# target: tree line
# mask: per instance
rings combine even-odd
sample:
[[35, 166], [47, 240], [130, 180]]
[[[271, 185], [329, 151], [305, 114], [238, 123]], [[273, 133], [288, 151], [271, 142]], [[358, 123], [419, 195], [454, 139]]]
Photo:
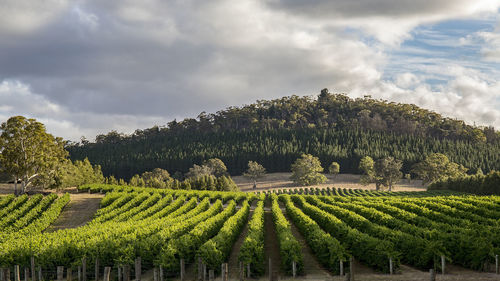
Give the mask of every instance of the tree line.
[[212, 114], [202, 112], [195, 118], [187, 118], [182, 121], [174, 120], [161, 127], [157, 126], [143, 130], [136, 130], [131, 136], [112, 131], [105, 135], [98, 135], [93, 143], [82, 137], [81, 142], [67, 145], [71, 159], [83, 160], [86, 156], [94, 163], [101, 165], [104, 174], [129, 179], [135, 174], [142, 173], [158, 167], [173, 172], [185, 173], [194, 164], [199, 164], [210, 158], [219, 158], [228, 165], [230, 175], [243, 174], [248, 161], [257, 161], [266, 167], [270, 173], [289, 171], [293, 161], [303, 153], [316, 154], [324, 164], [331, 158], [338, 159], [342, 173], [359, 173], [358, 164], [362, 157], [369, 156], [377, 159], [386, 156], [392, 156], [404, 162], [402, 168], [405, 173], [410, 172], [410, 167], [431, 153], [438, 152], [447, 155], [452, 161], [463, 165], [471, 171], [481, 169], [485, 172], [500, 168], [500, 134], [492, 127], [479, 127], [467, 125], [462, 121], [444, 117], [434, 112], [409, 104], [403, 104], [373, 99], [369, 96], [354, 99], [342, 94], [333, 94], [324, 89], [319, 96], [291, 96], [273, 100], [262, 100], [240, 107], [230, 107]]
[[341, 165], [340, 173], [360, 173], [359, 162], [365, 155], [377, 159], [391, 155], [403, 162], [402, 169], [403, 173], [410, 173], [412, 165], [423, 160], [426, 155], [438, 152], [444, 154], [452, 161], [467, 167], [472, 173], [479, 169], [485, 172], [492, 170], [500, 170], [500, 143], [489, 143], [435, 138], [373, 131], [356, 128], [337, 129], [333, 128], [305, 128], [299, 129], [283, 128], [281, 129], [230, 131], [161, 135], [144, 139], [129, 138], [115, 143], [94, 143], [81, 146], [72, 146], [68, 147], [72, 159], [83, 159], [87, 157], [91, 162], [101, 165], [104, 175], [111, 175], [128, 180], [134, 175], [157, 168], [165, 169], [173, 173], [178, 172], [184, 174], [195, 164], [199, 164], [210, 158], [219, 158], [226, 164], [231, 175], [240, 175], [246, 170], [248, 161], [255, 161], [266, 167], [268, 172], [289, 172], [293, 162], [304, 153], [317, 156], [323, 164], [325, 170], [333, 158]]

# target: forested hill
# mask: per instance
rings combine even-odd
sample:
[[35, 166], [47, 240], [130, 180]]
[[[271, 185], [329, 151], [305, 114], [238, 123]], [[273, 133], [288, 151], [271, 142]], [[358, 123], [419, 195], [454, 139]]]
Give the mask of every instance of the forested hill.
[[491, 127], [480, 128], [468, 125], [462, 121], [443, 117], [439, 114], [413, 105], [376, 100], [369, 97], [352, 99], [342, 94], [330, 94], [325, 88], [318, 97], [306, 97], [292, 96], [269, 101], [264, 100], [242, 107], [231, 107], [213, 114], [202, 113], [195, 119], [191, 118], [180, 121], [173, 120], [165, 126], [136, 131], [131, 135], [124, 135], [113, 131], [105, 135], [98, 135], [94, 144], [87, 141], [67, 146], [72, 159], [81, 159], [88, 157], [92, 163], [101, 165], [105, 175], [113, 174], [117, 177], [128, 179], [132, 175], [158, 167], [166, 169], [170, 172], [185, 172], [194, 164], [199, 164], [205, 159], [217, 157], [225, 162], [231, 174], [241, 174], [250, 159], [259, 162], [270, 172], [289, 171], [291, 163], [302, 153], [310, 153], [319, 157], [325, 167], [332, 161], [340, 162], [342, 172], [358, 173], [359, 159], [366, 155], [376, 158], [391, 155], [404, 161], [404, 170], [408, 171], [412, 164], [422, 159], [431, 152], [445, 153], [452, 161], [462, 164], [473, 172], [480, 168], [485, 172], [495, 169], [500, 171], [500, 134]]

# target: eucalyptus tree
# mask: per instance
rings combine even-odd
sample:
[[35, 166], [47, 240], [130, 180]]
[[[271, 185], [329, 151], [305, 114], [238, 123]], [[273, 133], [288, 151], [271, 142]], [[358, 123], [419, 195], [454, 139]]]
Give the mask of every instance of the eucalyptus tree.
[[29, 119], [22, 116], [15, 116], [10, 118], [5, 122], [0, 125], [0, 164], [2, 170], [12, 176], [14, 180], [15, 190], [15, 194], [18, 194], [18, 182], [22, 183], [20, 192], [24, 193], [27, 189], [31, 187], [35, 179], [40, 176], [53, 173], [59, 164], [65, 161], [68, 154], [64, 147], [64, 143], [61, 138], [57, 138], [46, 132], [45, 126], [34, 119]]

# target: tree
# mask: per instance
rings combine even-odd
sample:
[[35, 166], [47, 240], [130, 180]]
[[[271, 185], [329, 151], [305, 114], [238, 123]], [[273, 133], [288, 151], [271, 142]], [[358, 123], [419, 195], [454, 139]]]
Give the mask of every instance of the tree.
[[220, 177], [224, 175], [227, 175], [227, 168], [223, 161], [217, 158], [212, 158], [205, 161], [204, 161], [203, 165], [208, 167], [208, 168], [212, 170], [212, 174], [216, 176], [216, 177]]
[[413, 166], [412, 171], [414, 173], [421, 179], [423, 184], [430, 184], [440, 180], [444, 180], [448, 178], [455, 178], [465, 176], [467, 169], [461, 165], [451, 162], [446, 155], [439, 153], [433, 153], [428, 155], [424, 160], [418, 163]]
[[334, 175], [334, 179], [336, 176], [340, 171], [340, 167], [339, 163], [335, 162], [332, 162], [330, 165], [328, 170], [330, 174]]
[[21, 192], [25, 192], [33, 183], [36, 178], [42, 174], [49, 174], [56, 169], [57, 165], [65, 160], [68, 153], [64, 148], [64, 143], [61, 138], [57, 138], [46, 132], [45, 126], [34, 119], [28, 119], [22, 116], [16, 116], [10, 118], [0, 126], [1, 135], [0, 136], [0, 163], [2, 170], [8, 173], [14, 178], [15, 188], [15, 193], [18, 194], [17, 185], [18, 181], [21, 181]]
[[380, 159], [375, 162], [371, 157], [365, 155], [360, 162], [359, 169], [363, 171], [364, 174], [361, 177], [360, 182], [365, 185], [371, 183], [376, 183], [376, 190], [380, 190], [380, 187], [383, 186], [389, 187], [389, 191], [392, 191], [392, 188], [395, 182], [397, 182], [402, 176], [401, 170], [402, 164], [401, 160], [397, 160], [392, 157], [388, 157]]
[[248, 163], [248, 167], [247, 171], [242, 175], [254, 181], [253, 188], [256, 189], [256, 184], [257, 180], [265, 175], [266, 171], [264, 167], [258, 163], [254, 161], [249, 161]]
[[211, 168], [205, 165], [198, 165], [194, 164], [192, 168], [189, 169], [188, 173], [186, 173], [186, 177], [189, 178], [198, 178], [207, 175], [212, 175], [213, 171]]
[[359, 168], [363, 173], [361, 176], [360, 180], [361, 184], [366, 185], [370, 184], [371, 183], [375, 183], [376, 185], [376, 190], [380, 190], [381, 181], [380, 180], [377, 176], [375, 170], [375, 163], [373, 159], [369, 156], [364, 156], [360, 161]]
[[375, 166], [375, 172], [377, 177], [381, 182], [382, 185], [388, 187], [391, 192], [392, 188], [395, 183], [397, 183], [401, 179], [402, 175], [401, 169], [402, 167], [402, 161], [396, 159], [392, 157], [386, 157], [376, 161]]
[[158, 188], [166, 188], [170, 186], [173, 180], [170, 176], [169, 172], [166, 170], [160, 168], [156, 168], [151, 171], [144, 172], [141, 176], [145, 183], [145, 186], [149, 187]]
[[99, 183], [105, 182], [105, 179], [102, 173], [100, 165], [92, 165], [86, 157], [83, 161], [76, 160], [74, 163], [67, 159], [57, 164], [55, 168], [51, 171], [42, 173], [35, 179], [34, 184], [44, 188], [62, 188], [72, 186], [79, 186], [84, 184]]
[[293, 163], [291, 167], [292, 173], [291, 179], [296, 183], [303, 185], [310, 185], [322, 183], [326, 182], [326, 177], [322, 174], [323, 170], [319, 158], [313, 156], [309, 154], [302, 154], [301, 158], [299, 158]]
[[411, 184], [411, 174], [410, 173], [406, 173], [404, 176], [408, 183], [409, 184]]

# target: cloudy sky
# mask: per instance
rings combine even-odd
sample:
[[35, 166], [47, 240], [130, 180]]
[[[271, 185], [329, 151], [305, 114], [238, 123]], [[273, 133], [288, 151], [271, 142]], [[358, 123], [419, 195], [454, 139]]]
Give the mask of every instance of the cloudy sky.
[[44, 0], [0, 0], [0, 121], [17, 114], [33, 117], [45, 123], [51, 133], [74, 141], [84, 136], [92, 140], [97, 134], [115, 130], [131, 134], [135, 129], [165, 124], [175, 118], [196, 117], [200, 111], [214, 112], [228, 106], [247, 104], [259, 99], [270, 99], [292, 94], [311, 95], [326, 87], [332, 92], [343, 92], [355, 97], [366, 95], [398, 102], [413, 103], [448, 116], [466, 120], [470, 124], [500, 126], [500, 0], [335, 0], [176, 0], [92, 0], [88, 1]]

